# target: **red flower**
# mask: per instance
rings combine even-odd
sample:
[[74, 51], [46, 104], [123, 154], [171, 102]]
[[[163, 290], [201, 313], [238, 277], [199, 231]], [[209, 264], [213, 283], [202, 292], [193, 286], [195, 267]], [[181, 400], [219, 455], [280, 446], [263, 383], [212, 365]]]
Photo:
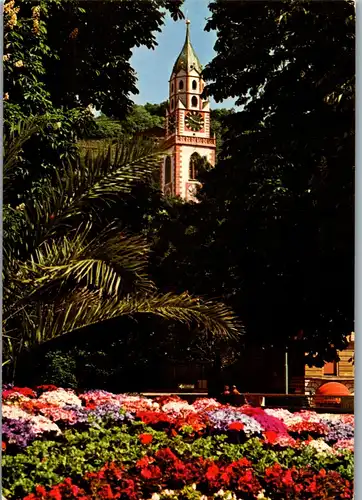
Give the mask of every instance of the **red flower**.
[[88, 409], [92, 410], [97, 408], [97, 404], [93, 402], [87, 402], [85, 407]]
[[219, 474], [219, 468], [214, 464], [210, 466], [209, 466], [205, 475], [208, 481], [212, 481], [216, 480], [216, 479]]
[[240, 459], [236, 462], [233, 463], [239, 467], [252, 467], [252, 462], [246, 458], [245, 457]]
[[153, 461], [152, 459], [146, 456], [137, 461], [136, 466], [137, 468], [141, 468], [146, 467]]
[[47, 492], [45, 488], [46, 487], [44, 487], [40, 485], [36, 486], [36, 493], [37, 495], [46, 496]]
[[31, 398], [36, 397], [36, 393], [31, 389], [27, 387], [18, 387], [14, 386], [13, 388], [3, 391], [2, 395], [3, 399], [7, 399], [10, 396], [14, 394], [20, 394], [27, 397]]
[[293, 486], [294, 482], [291, 471], [290, 470], [287, 470], [287, 472], [286, 470], [283, 478], [282, 481], [286, 486]]
[[58, 487], [54, 487], [51, 491], [49, 491], [48, 495], [48, 499], [55, 500], [62, 500], [62, 495], [60, 490]]
[[228, 472], [223, 472], [220, 477], [224, 484], [225, 483], [227, 486], [231, 480], [231, 474]]
[[150, 434], [141, 434], [139, 435], [139, 439], [141, 443], [141, 444], [146, 445], [150, 444], [152, 442], [153, 438], [154, 437]]
[[175, 463], [177, 460], [177, 458], [175, 454], [168, 448], [164, 448], [157, 451], [156, 455], [155, 455], [157, 459], [161, 460], [165, 462], [170, 462]]
[[238, 491], [242, 491], [256, 496], [260, 490], [261, 486], [252, 469], [252, 465], [249, 460], [243, 458], [239, 460], [234, 462], [229, 465], [225, 467], [223, 474], [222, 473], [221, 478], [224, 482], [223, 488], [225, 486], [232, 489], [236, 487]]
[[37, 390], [49, 392], [47, 391], [53, 391], [57, 390], [57, 387], [55, 385], [49, 384], [47, 385], [40, 385], [36, 387]]
[[161, 471], [161, 469], [157, 466], [156, 466], [151, 465], [146, 468], [141, 469], [141, 473], [140, 473], [143, 478], [147, 480], [152, 479], [158, 479], [162, 476]]
[[150, 425], [157, 425], [161, 427], [168, 425], [172, 422], [171, 418], [167, 415], [159, 412], [151, 411], [141, 411], [137, 412], [137, 417], [141, 419], [145, 424]]
[[2, 442], [2, 451], [5, 451], [6, 449], [6, 444], [3, 440]]
[[111, 486], [108, 484], [104, 485], [103, 485], [101, 489], [97, 491], [98, 497], [104, 499], [112, 499], [116, 498], [113, 494]]
[[263, 433], [267, 441], [268, 442], [272, 444], [273, 443], [276, 441], [278, 434], [276, 432], [272, 431], [267, 431]]
[[307, 488], [306, 486], [306, 491], [311, 493], [313, 494], [317, 492], [317, 485], [316, 480], [312, 480], [308, 486]]
[[228, 428], [230, 429], [228, 430], [240, 432], [241, 431], [244, 429], [244, 425], [242, 423], [238, 422], [234, 422], [230, 424], [229, 424]]

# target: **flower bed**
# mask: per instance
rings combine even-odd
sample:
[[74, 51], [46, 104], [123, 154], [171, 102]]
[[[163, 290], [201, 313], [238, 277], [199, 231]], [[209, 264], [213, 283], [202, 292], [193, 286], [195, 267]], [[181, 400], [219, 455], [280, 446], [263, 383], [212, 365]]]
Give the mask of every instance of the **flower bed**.
[[221, 404], [211, 399], [201, 399], [190, 404], [176, 397], [164, 397], [153, 400], [135, 396], [119, 395], [101, 391], [91, 391], [81, 394], [51, 386], [43, 386], [33, 390], [28, 388], [7, 388], [3, 393], [3, 491], [7, 499], [45, 500], [78, 499], [203, 499], [217, 498], [234, 499], [303, 499], [352, 498], [354, 418], [350, 415], [322, 415], [307, 411], [292, 413], [286, 410], [265, 410], [248, 406], [237, 408]]

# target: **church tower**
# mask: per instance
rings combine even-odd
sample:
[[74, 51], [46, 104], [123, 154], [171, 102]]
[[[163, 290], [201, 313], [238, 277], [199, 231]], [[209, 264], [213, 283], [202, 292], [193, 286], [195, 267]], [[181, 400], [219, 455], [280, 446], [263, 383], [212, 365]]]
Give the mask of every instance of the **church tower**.
[[211, 165], [215, 165], [216, 139], [210, 134], [210, 109], [209, 102], [201, 97], [205, 84], [201, 77], [202, 67], [190, 41], [190, 21], [186, 20], [186, 37], [184, 45], [174, 65], [169, 82], [169, 96], [168, 109], [166, 113], [166, 139], [167, 155], [164, 160], [161, 169], [161, 184], [164, 194], [179, 196], [189, 201], [193, 201], [196, 186], [198, 185], [195, 164], [195, 157], [205, 157]]

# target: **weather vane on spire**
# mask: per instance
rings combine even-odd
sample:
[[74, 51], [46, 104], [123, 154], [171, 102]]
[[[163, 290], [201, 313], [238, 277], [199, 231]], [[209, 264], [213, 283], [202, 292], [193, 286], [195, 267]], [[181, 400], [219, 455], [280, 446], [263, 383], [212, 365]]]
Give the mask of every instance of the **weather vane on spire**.
[[190, 20], [188, 18], [188, 10], [186, 10], [185, 16], [186, 20], [185, 21], [186, 25], [190, 24]]

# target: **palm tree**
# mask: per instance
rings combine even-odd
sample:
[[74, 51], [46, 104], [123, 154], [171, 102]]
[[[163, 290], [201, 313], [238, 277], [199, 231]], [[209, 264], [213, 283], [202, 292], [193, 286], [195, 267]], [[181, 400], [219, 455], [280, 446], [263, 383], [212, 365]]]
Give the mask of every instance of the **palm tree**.
[[158, 293], [154, 284], [147, 275], [149, 248], [147, 242], [140, 236], [123, 234], [115, 223], [96, 233], [100, 220], [100, 202], [109, 205], [119, 196], [130, 191], [136, 182], [148, 180], [159, 167], [164, 152], [163, 147], [147, 141], [124, 138], [93, 154], [80, 155], [75, 162], [63, 162], [54, 175], [44, 178], [42, 184], [16, 209], [9, 207], [6, 197], [16, 171], [18, 158], [24, 143], [42, 125], [33, 120], [17, 127], [5, 141], [4, 170], [4, 247], [3, 290], [3, 358], [9, 374], [14, 379], [18, 357], [24, 351], [60, 336], [120, 316], [145, 313], [158, 315], [167, 320], [183, 322], [187, 325], [196, 324], [212, 334], [225, 338], [238, 335], [241, 327], [232, 311], [223, 304], [191, 297], [186, 292], [179, 295]]

